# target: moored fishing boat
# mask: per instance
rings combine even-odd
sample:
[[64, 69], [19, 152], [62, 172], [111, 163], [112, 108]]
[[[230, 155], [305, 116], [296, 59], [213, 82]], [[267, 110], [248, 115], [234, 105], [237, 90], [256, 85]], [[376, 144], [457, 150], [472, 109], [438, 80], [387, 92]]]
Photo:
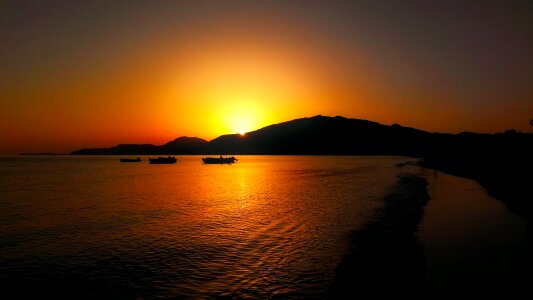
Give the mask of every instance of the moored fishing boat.
[[202, 158], [203, 163], [206, 164], [232, 164], [236, 162], [238, 160], [234, 157], [224, 157], [220, 156], [219, 158], [214, 158], [210, 157]]

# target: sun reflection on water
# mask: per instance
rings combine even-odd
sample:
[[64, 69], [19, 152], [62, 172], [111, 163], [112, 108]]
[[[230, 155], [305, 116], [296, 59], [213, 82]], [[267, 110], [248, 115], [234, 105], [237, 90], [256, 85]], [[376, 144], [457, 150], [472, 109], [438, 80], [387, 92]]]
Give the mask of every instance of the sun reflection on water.
[[[31, 184], [31, 189], [11, 189], [10, 186], [21, 186], [11, 176], [3, 181], [6, 203], [13, 203], [12, 214], [2, 214], [2, 222], [21, 236], [30, 236], [4, 256], [21, 262], [10, 266], [11, 277], [21, 281], [28, 280], [22, 270], [31, 270], [34, 274], [60, 272], [53, 262], [60, 261], [60, 265], [77, 272], [68, 276], [72, 287], [97, 277], [104, 281], [119, 277], [125, 284], [114, 288], [121, 295], [153, 294], [196, 298], [225, 296], [257, 298], [315, 296], [326, 290], [346, 246], [346, 236], [372, 217], [383, 196], [395, 180], [395, 163], [401, 158], [242, 156], [235, 165], [202, 165], [198, 156], [178, 157], [178, 164], [157, 166], [145, 164], [121, 165], [116, 158], [84, 158], [75, 162], [58, 160], [19, 170]], [[55, 169], [57, 177], [49, 177], [50, 166]], [[42, 244], [48, 244], [46, 253], [40, 250]]]

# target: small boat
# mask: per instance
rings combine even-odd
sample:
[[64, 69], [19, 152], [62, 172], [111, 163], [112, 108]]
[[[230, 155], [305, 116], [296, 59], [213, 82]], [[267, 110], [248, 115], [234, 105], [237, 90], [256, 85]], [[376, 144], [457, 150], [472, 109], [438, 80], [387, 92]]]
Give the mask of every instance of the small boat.
[[176, 163], [177, 159], [175, 157], [167, 156], [169, 157], [165, 157], [151, 158], [149, 160], [150, 164], [172, 164]]
[[224, 157], [220, 156], [219, 158], [213, 158], [209, 157], [205, 158], [202, 158], [203, 163], [206, 164], [232, 164], [239, 160], [234, 157]]
[[122, 159], [121, 157], [120, 162], [140, 162], [142, 161], [140, 157], [135, 158], [137, 159], [123, 158]]

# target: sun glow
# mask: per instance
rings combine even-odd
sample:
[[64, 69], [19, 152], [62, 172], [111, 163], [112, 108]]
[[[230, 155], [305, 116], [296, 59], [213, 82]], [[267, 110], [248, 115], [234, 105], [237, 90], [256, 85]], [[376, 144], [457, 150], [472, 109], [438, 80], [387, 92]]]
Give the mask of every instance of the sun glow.
[[[298, 61], [298, 57], [284, 47], [277, 48], [272, 44], [273, 51], [267, 51], [243, 40], [230, 43], [214, 39], [206, 42], [202, 51], [193, 51], [188, 60], [182, 62], [174, 74], [170, 76], [166, 85], [168, 91], [167, 106], [176, 108], [168, 111], [169, 118], [173, 118], [175, 131], [192, 128], [200, 128], [202, 133], [188, 132], [182, 134], [197, 135], [209, 139], [225, 134], [243, 134], [272, 124], [293, 118], [295, 111], [301, 112], [302, 108], [311, 109], [316, 101], [312, 101], [318, 94], [309, 81], [309, 77], [304, 64]], [[312, 113], [303, 113], [296, 116], [310, 115]], [[183, 116], [178, 119], [173, 116]]]
[[258, 106], [257, 101], [242, 101], [234, 106], [234, 109], [227, 111], [222, 117], [222, 122], [227, 124], [229, 132], [234, 133], [239, 133], [241, 136], [248, 132], [259, 128], [265, 120], [261, 112], [262, 110]]

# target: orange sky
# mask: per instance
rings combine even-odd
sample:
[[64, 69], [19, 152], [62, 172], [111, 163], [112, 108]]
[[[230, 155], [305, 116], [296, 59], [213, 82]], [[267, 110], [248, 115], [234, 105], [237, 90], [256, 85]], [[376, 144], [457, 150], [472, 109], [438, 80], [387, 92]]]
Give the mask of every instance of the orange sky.
[[253, 130], [270, 124], [318, 114], [368, 119], [387, 124], [397, 123], [430, 131], [458, 132], [463, 131], [495, 132], [513, 128], [523, 131], [532, 131], [528, 123], [533, 116], [533, 52], [531, 10], [523, 10], [527, 2], [504, 6], [493, 4], [481, 7], [460, 6], [430, 7], [418, 4], [384, 6], [365, 1], [356, 4], [298, 1], [288, 2], [206, 1], [115, 3], [73, 1], [69, 4], [59, 3], [37, 4], [6, 1], [1, 8], [0, 89], [0, 154], [15, 154], [21, 152], [68, 152], [84, 147], [107, 147], [122, 143], [148, 143], [161, 144], [182, 135], [212, 139], [222, 134]]

